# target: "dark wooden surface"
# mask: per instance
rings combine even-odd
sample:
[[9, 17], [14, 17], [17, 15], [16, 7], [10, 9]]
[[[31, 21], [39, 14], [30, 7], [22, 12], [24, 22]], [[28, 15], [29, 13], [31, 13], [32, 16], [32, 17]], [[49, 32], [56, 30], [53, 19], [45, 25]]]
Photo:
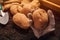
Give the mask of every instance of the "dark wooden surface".
[[57, 0], [47, 0], [50, 1], [56, 4], [60, 5], [60, 0], [55, 1]]
[[[9, 24], [4, 25], [0, 24], [0, 40], [42, 40], [41, 38], [39, 39], [36, 38], [33, 33], [31, 29], [30, 28], [26, 30], [24, 30], [18, 27], [18, 26], [14, 24], [12, 20], [12, 16], [9, 14], [10, 15], [10, 19], [8, 23]], [[54, 17], [55, 15], [56, 25], [55, 26], [56, 30], [54, 31], [55, 37], [54, 35], [53, 39], [51, 39], [53, 37], [50, 37], [50, 39], [49, 40], [59, 40], [60, 34], [60, 15], [57, 11], [56, 13], [53, 9]], [[40, 7], [46, 10], [50, 9], [43, 6]], [[50, 33], [49, 35], [51, 35]], [[46, 38], [48, 39], [48, 37]], [[42, 39], [44, 40], [46, 39]], [[53, 34], [52, 33], [52, 35], [53, 35]]]

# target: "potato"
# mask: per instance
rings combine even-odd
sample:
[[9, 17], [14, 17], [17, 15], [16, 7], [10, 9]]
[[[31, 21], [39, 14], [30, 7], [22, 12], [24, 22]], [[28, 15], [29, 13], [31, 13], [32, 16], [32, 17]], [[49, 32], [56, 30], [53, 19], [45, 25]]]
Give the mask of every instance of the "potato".
[[29, 4], [31, 2], [28, 0], [22, 0], [21, 3], [23, 5]]
[[33, 0], [30, 4], [33, 6], [31, 7], [37, 8], [41, 5], [40, 4], [39, 0]]
[[23, 7], [20, 6], [22, 5], [18, 5], [17, 10], [18, 8], [18, 12], [22, 12], [21, 11]]
[[47, 26], [48, 20], [48, 16], [45, 10], [41, 9], [38, 9], [34, 11], [32, 15], [32, 16], [34, 23], [34, 28], [38, 29], [36, 30], [41, 30], [45, 28]]
[[7, 4], [3, 5], [3, 11], [7, 10], [13, 5], [11, 4]]
[[17, 10], [18, 5], [12, 5], [10, 8], [11, 15], [12, 13], [13, 15], [17, 13], [18, 13], [18, 8]]
[[13, 22], [18, 26], [23, 29], [28, 29], [30, 26], [30, 22], [28, 18], [23, 14], [22, 13], [18, 13], [14, 15], [13, 18]]
[[20, 5], [18, 5], [18, 10], [21, 14], [22, 13], [26, 15], [31, 12], [30, 9], [26, 8], [28, 7], [23, 7]]
[[[37, 9], [39, 8], [39, 7], [32, 4], [27, 4], [22, 7], [25, 8], [26, 8], [32, 12]], [[37, 3], [36, 5], [38, 5]]]
[[21, 13], [25, 14], [26, 15], [29, 13], [31, 13], [30, 9], [26, 8], [22, 8]]
[[8, 0], [3, 3], [8, 3], [6, 4], [11, 3], [15, 3], [13, 2], [17, 3], [17, 2], [21, 3], [21, 0]]

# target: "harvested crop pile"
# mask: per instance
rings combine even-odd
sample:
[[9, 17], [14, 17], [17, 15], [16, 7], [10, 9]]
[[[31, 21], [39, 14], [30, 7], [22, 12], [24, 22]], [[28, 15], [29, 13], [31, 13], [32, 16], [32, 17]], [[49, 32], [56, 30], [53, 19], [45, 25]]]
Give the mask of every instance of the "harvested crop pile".
[[[7, 28], [9, 23], [11, 24], [9, 27], [11, 26], [17, 28], [17, 30], [13, 30], [13, 33], [15, 31], [19, 32], [19, 34], [18, 34], [20, 37], [22, 36], [22, 37], [25, 37], [20, 39], [24, 39], [27, 36], [28, 37], [31, 36], [30, 34], [32, 34], [32, 37], [29, 38], [31, 38], [36, 36], [38, 38], [40, 37], [40, 35], [43, 35], [42, 30], [44, 32], [46, 28], [48, 28], [48, 26], [49, 24], [48, 23], [49, 23], [49, 16], [48, 13], [43, 9], [40, 8], [40, 3], [39, 0], [7, 0], [3, 3], [3, 10], [4, 12], [8, 12], [9, 14], [11, 14], [10, 16], [11, 16], [11, 19], [9, 20], [9, 23], [7, 24]], [[11, 20], [11, 23], [10, 23], [10, 20]], [[10, 29], [7, 30], [9, 31]], [[50, 32], [50, 30], [48, 30]], [[32, 31], [34, 32], [32, 33]], [[33, 33], [35, 34], [33, 35]], [[19, 37], [17, 37], [18, 39]], [[26, 34], [25, 34], [26, 31]], [[34, 30], [34, 29], [36, 29]], [[22, 34], [20, 35], [20, 34]], [[50, 16], [51, 16], [51, 15]], [[8, 32], [9, 33], [9, 32]], [[31, 32], [31, 33], [30, 32]], [[37, 35], [36, 35], [37, 34]], [[27, 35], [28, 35], [28, 36]], [[38, 37], [39, 36], [39, 37]]]
[[[24, 29], [28, 29], [30, 26], [32, 26], [32, 23], [34, 23], [33, 25], [34, 25], [34, 27], [37, 27], [38, 25], [36, 25], [36, 22], [38, 22], [38, 21], [35, 21], [36, 19], [35, 20], [33, 15], [35, 15], [35, 13], [37, 14], [40, 14], [38, 12], [37, 13], [35, 12], [36, 10], [40, 9], [40, 3], [39, 3], [39, 0], [8, 0], [4, 2], [4, 5], [3, 5], [3, 11], [7, 11], [7, 10], [10, 10], [10, 12], [13, 16], [12, 18], [13, 18], [13, 21], [16, 25]], [[47, 18], [47, 21], [48, 21], [48, 16], [43, 14], [44, 12], [43, 12], [44, 10], [40, 10], [40, 12], [42, 12], [42, 14], [43, 16], [40, 15], [42, 18], [43, 16], [47, 16], [47, 17], [44, 17]], [[36, 15], [37, 18], [37, 20], [40, 20], [38, 18], [39, 15]], [[41, 22], [38, 23], [37, 24], [41, 25], [39, 23]], [[39, 28], [40, 26], [38, 27]], [[29, 16], [31, 16], [29, 17]], [[27, 28], [27, 27], [29, 27]], [[42, 21], [43, 21], [43, 20]], [[43, 23], [44, 23], [44, 22]]]

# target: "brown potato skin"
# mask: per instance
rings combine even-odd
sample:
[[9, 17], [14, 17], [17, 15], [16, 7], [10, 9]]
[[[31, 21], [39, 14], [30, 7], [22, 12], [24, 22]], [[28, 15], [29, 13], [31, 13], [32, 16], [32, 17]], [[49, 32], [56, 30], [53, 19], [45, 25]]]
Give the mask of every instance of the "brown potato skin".
[[32, 12], [27, 8], [22, 8], [21, 13], [25, 14], [26, 16], [29, 12], [30, 13]]
[[45, 24], [46, 26], [48, 22], [48, 16], [46, 12], [44, 12], [46, 11], [42, 9], [38, 9], [34, 11], [32, 16], [34, 23], [34, 28], [38, 29], [36, 30], [41, 30], [45, 28]]
[[18, 13], [14, 15], [13, 18], [13, 22], [18, 26], [23, 29], [28, 29], [30, 26], [30, 22], [28, 18], [23, 14], [22, 13]]
[[17, 6], [19, 5], [13, 5], [10, 7], [10, 11], [12, 15], [16, 15], [14, 14], [18, 13], [17, 9], [18, 11]]
[[39, 0], [31, 0], [33, 1], [27, 0], [23, 0], [22, 2], [23, 8], [26, 8], [32, 12], [33, 11], [37, 9], [37, 7], [38, 9], [40, 5]]
[[15, 3], [13, 2], [17, 3], [19, 2], [20, 4], [21, 2], [21, 0], [8, 0], [4, 2], [5, 4], [8, 3], [6, 4], [11, 3]]
[[6, 4], [4, 5], [3, 6], [3, 11], [5, 11], [9, 9], [12, 5], [13, 4]]
[[20, 6], [22, 5], [18, 5], [17, 10], [18, 8], [18, 12], [22, 12], [21, 11], [23, 7]]

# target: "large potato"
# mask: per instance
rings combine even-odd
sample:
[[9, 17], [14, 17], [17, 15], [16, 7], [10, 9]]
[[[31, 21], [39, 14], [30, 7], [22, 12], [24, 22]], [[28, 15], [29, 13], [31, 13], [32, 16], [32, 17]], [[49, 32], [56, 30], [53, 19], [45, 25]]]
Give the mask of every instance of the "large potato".
[[13, 16], [13, 20], [15, 24], [23, 29], [28, 29], [30, 26], [30, 22], [28, 18], [23, 14], [22, 13], [18, 13]]
[[41, 30], [45, 28], [47, 26], [48, 20], [48, 16], [45, 10], [41, 9], [38, 9], [34, 11], [32, 16], [34, 23], [34, 28], [38, 29], [36, 30]]

